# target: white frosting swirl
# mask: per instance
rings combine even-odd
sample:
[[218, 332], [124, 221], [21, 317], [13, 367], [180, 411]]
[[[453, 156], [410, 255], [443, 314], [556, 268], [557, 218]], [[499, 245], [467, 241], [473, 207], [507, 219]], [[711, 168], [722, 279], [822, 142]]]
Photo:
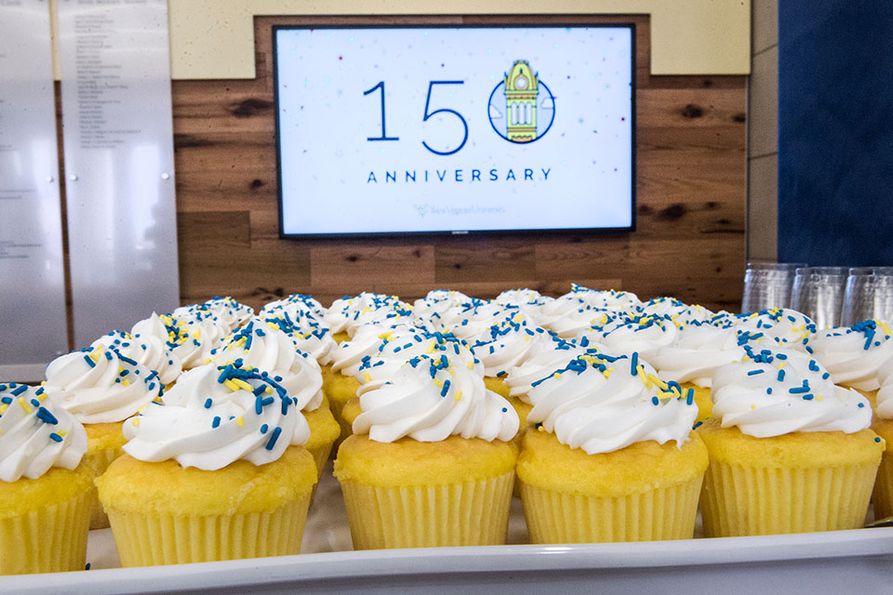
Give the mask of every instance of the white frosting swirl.
[[230, 330], [236, 329], [255, 314], [251, 307], [241, 303], [231, 297], [227, 297], [214, 297], [202, 303], [183, 306], [174, 310], [172, 315], [177, 318], [192, 318], [198, 315], [203, 317], [209, 314], [218, 319]]
[[488, 335], [491, 327], [507, 317], [520, 312], [520, 308], [488, 301], [477, 300], [464, 306], [460, 315], [452, 321], [447, 330], [470, 345]]
[[758, 353], [749, 348], [746, 362], [728, 364], [717, 369], [713, 377], [713, 416], [720, 418], [723, 427], [737, 426], [743, 433], [757, 437], [769, 437], [798, 432], [838, 431], [852, 433], [868, 428], [871, 421], [871, 409], [866, 399], [856, 391], [835, 386], [830, 379], [830, 374], [815, 361], [802, 353], [764, 350]]
[[92, 348], [74, 352], [61, 356], [50, 363], [46, 370], [46, 393], [82, 423], [91, 424], [120, 422], [133, 415], [145, 405], [160, 397], [163, 387], [156, 372], [144, 367], [115, 349], [97, 345]]
[[880, 386], [879, 377], [880, 371], [893, 366], [893, 344], [891, 327], [883, 321], [867, 320], [850, 327], [841, 327], [818, 332], [809, 342], [814, 356], [831, 374], [831, 378], [835, 384], [849, 386], [860, 390], [871, 391], [878, 390]]
[[736, 317], [738, 329], [745, 333], [749, 343], [763, 346], [773, 349], [779, 348], [786, 349], [806, 350], [807, 345], [816, 329], [814, 322], [807, 316], [794, 310], [779, 308], [773, 308], [747, 314], [741, 314]]
[[0, 481], [14, 483], [21, 478], [38, 479], [54, 466], [71, 470], [78, 466], [87, 448], [87, 437], [84, 428], [71, 414], [47, 397], [44, 389], [15, 383], [0, 383]]
[[394, 296], [368, 292], [364, 292], [355, 297], [347, 297], [336, 299], [326, 313], [326, 322], [333, 333], [347, 332], [351, 337], [360, 326], [371, 323], [394, 325], [399, 322], [408, 325], [412, 324], [412, 307]]
[[485, 375], [491, 377], [504, 377], [508, 371], [522, 361], [535, 344], [538, 338], [542, 337], [551, 342], [551, 338], [545, 330], [537, 326], [518, 310], [489, 328], [488, 332], [482, 336], [470, 346], [472, 354], [483, 364]]
[[638, 442], [653, 441], [663, 444], [672, 440], [680, 447], [688, 438], [697, 415], [697, 409], [690, 394], [684, 396], [678, 386], [662, 382], [646, 364], [638, 362], [636, 353], [631, 358], [623, 357], [606, 359], [600, 356], [586, 355], [579, 356], [537, 383], [528, 394], [532, 407], [527, 420], [532, 423], [542, 423], [545, 430], [552, 432], [561, 443], [574, 448], [579, 448], [590, 454], [613, 452]]
[[713, 374], [718, 367], [741, 360], [745, 355], [745, 351], [738, 342], [738, 332], [733, 328], [721, 328], [705, 323], [690, 323], [679, 330], [673, 343], [659, 348], [648, 355], [648, 362], [656, 368], [660, 377], [665, 380], [674, 380], [678, 382], [690, 382], [702, 387], [711, 387]]
[[609, 353], [621, 355], [630, 355], [635, 352], [647, 360], [660, 348], [672, 344], [675, 340], [679, 329], [668, 317], [652, 315], [636, 315], [634, 316], [619, 316], [611, 320], [607, 324], [594, 326], [584, 334], [591, 340], [604, 345]]
[[136, 361], [144, 367], [156, 372], [161, 383], [165, 386], [176, 380], [182, 371], [182, 365], [178, 357], [170, 350], [165, 342], [154, 335], [139, 335], [135, 336], [119, 331], [113, 331], [93, 342], [91, 348], [101, 344], [104, 348], [112, 347], [122, 354]]
[[483, 368], [481, 363], [463, 343], [450, 334], [424, 332], [418, 329], [414, 332], [406, 327], [399, 327], [382, 334], [383, 340], [374, 354], [364, 357], [355, 377], [361, 385], [357, 391], [358, 395], [376, 389], [389, 381], [406, 362], [418, 356], [424, 355], [435, 357], [442, 353], [447, 355], [454, 366], [463, 364], [483, 377]]
[[422, 442], [440, 442], [452, 435], [487, 440], [511, 440], [519, 430], [519, 419], [514, 409], [505, 399], [486, 389], [481, 376], [464, 364], [452, 365], [446, 354], [431, 357], [426, 355], [414, 358], [402, 366], [388, 383], [359, 397], [362, 412], [353, 422], [353, 432], [359, 434], [368, 434], [370, 439], [379, 442], [392, 442], [407, 436]]
[[225, 340], [220, 348], [212, 352], [212, 361], [220, 367], [238, 360], [242, 363], [241, 367], [256, 368], [266, 372], [287, 391], [288, 395], [297, 399], [298, 409], [311, 411], [319, 408], [323, 399], [322, 386], [323, 382], [321, 368], [315, 359], [297, 349], [295, 344], [289, 335], [272, 322], [265, 323], [257, 319], [253, 319]]
[[881, 419], [888, 420], [893, 419], [893, 366], [887, 366], [880, 371], [878, 377], [880, 387], [876, 395], [876, 414]]
[[278, 316], [285, 312], [294, 322], [297, 326], [303, 326], [302, 320], [306, 318], [312, 319], [316, 325], [323, 325], [325, 320], [326, 310], [318, 301], [311, 296], [303, 294], [293, 294], [281, 300], [270, 302], [264, 305], [260, 312], [261, 317], [266, 315]]
[[193, 467], [204, 470], [218, 470], [242, 458], [258, 466], [277, 460], [290, 444], [299, 445], [306, 443], [310, 433], [306, 420], [295, 405], [293, 398], [265, 372], [232, 366], [203, 365], [183, 374], [175, 386], [164, 396], [163, 404], [151, 404], [138, 416], [127, 420], [124, 425], [124, 435], [129, 441], [123, 448], [131, 457], [152, 463], [174, 458], [183, 468]]
[[444, 330], [451, 328], [455, 321], [460, 318], [466, 306], [476, 300], [457, 291], [439, 289], [430, 291], [424, 298], [419, 299], [414, 302], [413, 313], [414, 319], [424, 326], [429, 326], [433, 329]]
[[586, 353], [586, 348], [575, 343], [561, 339], [555, 335], [547, 335], [547, 337], [536, 340], [524, 358], [513, 367], [509, 369], [504, 380], [509, 389], [511, 396], [516, 396], [525, 402], [530, 403], [528, 395], [534, 384], [551, 374], [554, 370], [562, 368], [573, 359]]
[[140, 321], [134, 325], [131, 335], [155, 336], [165, 342], [174, 355], [178, 357], [184, 370], [206, 363], [210, 356], [210, 352], [220, 344], [224, 337], [230, 333], [230, 326], [211, 313], [193, 309], [188, 311], [188, 315], [178, 316], [153, 314], [150, 318]]

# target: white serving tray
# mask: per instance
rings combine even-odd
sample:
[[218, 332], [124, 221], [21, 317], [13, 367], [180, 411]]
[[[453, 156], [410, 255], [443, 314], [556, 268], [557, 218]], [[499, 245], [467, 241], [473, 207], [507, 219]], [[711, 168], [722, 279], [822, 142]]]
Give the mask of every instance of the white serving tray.
[[259, 591], [271, 593], [300, 591], [341, 593], [355, 589], [368, 593], [444, 593], [485, 587], [487, 594], [598, 591], [602, 593], [674, 592], [697, 593], [841, 593], [857, 590], [862, 594], [893, 593], [893, 527], [807, 534], [635, 543], [536, 546], [525, 545], [527, 534], [519, 501], [514, 501], [507, 546], [351, 551], [350, 537], [338, 484], [327, 472], [316, 491], [305, 531], [301, 555], [161, 567], [120, 569], [110, 529], [91, 532], [88, 550], [91, 571], [8, 577], [0, 577], [0, 592], [103, 593], [192, 591], [209, 589], [234, 592]]

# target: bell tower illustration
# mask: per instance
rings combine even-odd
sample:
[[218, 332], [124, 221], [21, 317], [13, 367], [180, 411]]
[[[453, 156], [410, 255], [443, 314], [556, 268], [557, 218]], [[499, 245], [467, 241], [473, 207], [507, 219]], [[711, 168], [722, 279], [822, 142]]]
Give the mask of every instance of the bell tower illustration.
[[505, 77], [504, 85], [506, 101], [507, 129], [507, 139], [515, 143], [531, 142], [537, 138], [537, 100], [539, 92], [538, 76], [531, 69], [529, 63], [525, 60], [516, 60], [511, 69]]

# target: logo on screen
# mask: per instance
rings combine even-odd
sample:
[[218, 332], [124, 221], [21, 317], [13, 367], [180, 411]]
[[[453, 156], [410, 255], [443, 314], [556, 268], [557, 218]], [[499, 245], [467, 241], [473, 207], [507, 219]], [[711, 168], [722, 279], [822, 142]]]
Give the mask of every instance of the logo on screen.
[[499, 136], [512, 143], [530, 143], [543, 137], [551, 128], [555, 115], [555, 98], [548, 86], [539, 77], [539, 72], [534, 72], [527, 60], [516, 60], [510, 69], [492, 91], [489, 99], [488, 116], [492, 127]]

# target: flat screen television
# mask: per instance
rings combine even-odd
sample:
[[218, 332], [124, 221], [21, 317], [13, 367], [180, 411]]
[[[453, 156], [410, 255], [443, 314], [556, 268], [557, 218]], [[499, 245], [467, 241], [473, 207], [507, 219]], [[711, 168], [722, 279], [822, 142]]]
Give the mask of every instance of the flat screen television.
[[583, 230], [630, 230], [634, 228], [635, 178], [635, 125], [634, 26], [613, 24], [576, 26], [279, 26], [273, 32], [280, 232], [285, 237]]

